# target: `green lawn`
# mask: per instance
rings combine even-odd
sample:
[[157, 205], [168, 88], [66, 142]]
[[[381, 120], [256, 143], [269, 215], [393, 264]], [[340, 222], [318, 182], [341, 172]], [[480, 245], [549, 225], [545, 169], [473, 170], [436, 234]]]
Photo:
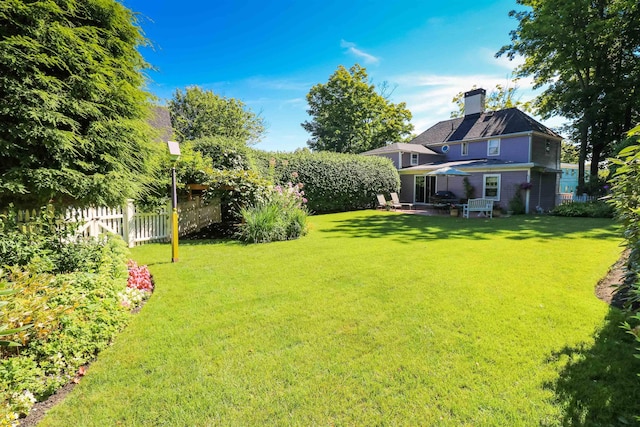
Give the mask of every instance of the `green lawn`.
[[146, 245], [133, 250], [135, 260], [149, 265], [158, 288], [142, 312], [90, 368], [89, 373], [61, 405], [53, 409], [41, 425], [148, 425], [152, 426], [267, 425], [438, 425], [449, 426], [615, 425], [633, 421], [633, 414], [640, 414], [636, 372], [640, 372], [640, 361], [632, 357], [633, 343], [618, 326], [624, 317], [594, 297], [594, 287], [621, 252], [619, 235], [611, 220], [522, 217], [485, 219], [440, 218], [366, 211], [312, 217], [310, 235], [296, 241], [247, 246], [234, 242], [181, 242], [179, 264], [170, 264], [170, 245]]

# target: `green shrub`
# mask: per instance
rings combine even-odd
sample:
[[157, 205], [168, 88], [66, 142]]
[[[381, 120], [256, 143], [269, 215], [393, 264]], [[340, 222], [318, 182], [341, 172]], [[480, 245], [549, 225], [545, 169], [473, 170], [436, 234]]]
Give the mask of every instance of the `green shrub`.
[[17, 214], [11, 207], [7, 213], [0, 216], [0, 257], [3, 265], [18, 266], [28, 266], [33, 271], [57, 273], [77, 271], [95, 271], [99, 260], [103, 243], [95, 239], [73, 237], [77, 224], [73, 222], [65, 222], [59, 213], [50, 206], [42, 208], [36, 217], [26, 224], [17, 223]]
[[120, 236], [110, 235], [100, 244], [98, 261], [91, 272], [79, 271], [55, 275], [14, 267], [5, 271], [2, 280], [6, 287], [18, 291], [2, 309], [0, 324], [6, 323], [11, 327], [33, 323], [33, 327], [16, 335], [24, 345], [19, 353], [6, 349], [0, 361], [0, 420], [9, 419], [16, 414], [26, 414], [33, 403], [33, 399], [43, 400], [72, 379], [80, 367], [94, 358], [97, 352], [105, 348], [125, 325], [130, 317], [129, 312], [121, 305], [118, 294], [126, 288], [128, 274], [127, 267], [128, 249]]
[[581, 217], [604, 218], [612, 218], [614, 215], [614, 210], [612, 206], [602, 201], [592, 201], [584, 203], [573, 202], [565, 203], [555, 207], [551, 212], [551, 215], [571, 217]]
[[252, 151], [243, 140], [220, 136], [214, 137], [205, 137], [193, 141], [193, 149], [200, 153], [211, 161], [211, 168], [216, 169], [227, 170], [231, 169], [240, 170], [254, 170], [254, 162], [252, 156]]
[[296, 239], [307, 233], [307, 212], [304, 206], [305, 200], [301, 185], [294, 185], [290, 184], [286, 187], [276, 186], [267, 201], [256, 206], [242, 209], [243, 222], [240, 226], [239, 237], [243, 242], [260, 243]]
[[216, 197], [220, 197], [222, 212], [222, 218], [223, 222], [228, 222], [239, 223], [242, 218], [242, 209], [251, 206], [256, 206], [263, 203], [267, 200], [271, 185], [269, 181], [259, 175], [257, 172], [244, 170], [214, 170], [210, 177], [210, 190], [205, 193], [205, 201]]
[[380, 157], [324, 152], [315, 153], [306, 151], [291, 153], [277, 153], [255, 152], [256, 163], [262, 174], [278, 184], [285, 184], [289, 182], [303, 182], [310, 212], [322, 213], [370, 208], [376, 206], [376, 195], [381, 193], [386, 194], [399, 191], [400, 181], [398, 173], [390, 160]]
[[517, 184], [515, 193], [513, 197], [509, 202], [508, 206], [510, 206], [508, 210], [517, 215], [525, 214], [526, 208], [523, 198], [522, 192], [522, 188], [521, 184]]
[[[623, 327], [640, 345], [640, 282], [638, 278], [640, 274], [640, 191], [640, 145], [638, 137], [640, 133], [640, 125], [629, 132], [636, 142], [620, 151], [617, 158], [611, 160], [615, 172], [612, 179], [612, 195], [609, 202], [615, 210], [617, 219], [622, 223], [624, 236], [629, 253], [626, 266], [627, 272], [623, 284], [619, 286], [619, 291], [626, 295], [626, 305], [631, 315], [628, 322], [623, 323]], [[640, 414], [637, 414], [636, 421], [640, 421]], [[635, 355], [640, 358], [640, 354]]]

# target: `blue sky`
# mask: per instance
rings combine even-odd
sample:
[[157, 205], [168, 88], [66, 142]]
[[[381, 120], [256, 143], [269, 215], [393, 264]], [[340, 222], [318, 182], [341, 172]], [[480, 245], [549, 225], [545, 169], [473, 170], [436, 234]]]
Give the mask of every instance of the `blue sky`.
[[[499, 83], [505, 84], [516, 63], [494, 57], [495, 52], [509, 41], [509, 31], [515, 29], [517, 22], [507, 14], [517, 6], [515, 0], [479, 1], [334, 1], [285, 1], [121, 0], [124, 5], [139, 14], [141, 26], [153, 47], [140, 49], [145, 58], [156, 69], [148, 72], [150, 90], [164, 103], [177, 90], [195, 84], [224, 96], [243, 100], [254, 112], [262, 114], [268, 124], [268, 133], [256, 147], [264, 150], [289, 151], [305, 146], [310, 135], [299, 125], [308, 118], [305, 96], [313, 85], [326, 82], [340, 64], [348, 68], [356, 62], [365, 67], [374, 84], [386, 82], [394, 89], [391, 102], [406, 102], [413, 115], [414, 132], [418, 134], [437, 122], [448, 118], [454, 106], [450, 101], [457, 92], [469, 90], [474, 84], [489, 90]], [[524, 100], [534, 97], [529, 81], [521, 79], [519, 92]], [[556, 127], [562, 121], [555, 119], [545, 123]]]

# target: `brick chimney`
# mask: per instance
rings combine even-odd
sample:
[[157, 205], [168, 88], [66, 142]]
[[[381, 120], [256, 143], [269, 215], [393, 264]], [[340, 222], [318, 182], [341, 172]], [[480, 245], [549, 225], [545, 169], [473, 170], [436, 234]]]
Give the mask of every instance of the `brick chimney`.
[[485, 108], [485, 102], [486, 90], [479, 88], [464, 93], [464, 108], [465, 116], [475, 114], [483, 113]]

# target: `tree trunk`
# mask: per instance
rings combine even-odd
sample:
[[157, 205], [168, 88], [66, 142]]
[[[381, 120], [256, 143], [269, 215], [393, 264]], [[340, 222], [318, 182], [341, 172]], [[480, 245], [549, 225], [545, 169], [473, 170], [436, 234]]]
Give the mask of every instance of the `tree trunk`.
[[585, 162], [587, 153], [588, 139], [588, 127], [587, 122], [583, 121], [580, 126], [580, 145], [578, 163], [578, 184], [577, 188], [581, 191], [584, 189], [585, 185], [584, 174], [585, 176]]

